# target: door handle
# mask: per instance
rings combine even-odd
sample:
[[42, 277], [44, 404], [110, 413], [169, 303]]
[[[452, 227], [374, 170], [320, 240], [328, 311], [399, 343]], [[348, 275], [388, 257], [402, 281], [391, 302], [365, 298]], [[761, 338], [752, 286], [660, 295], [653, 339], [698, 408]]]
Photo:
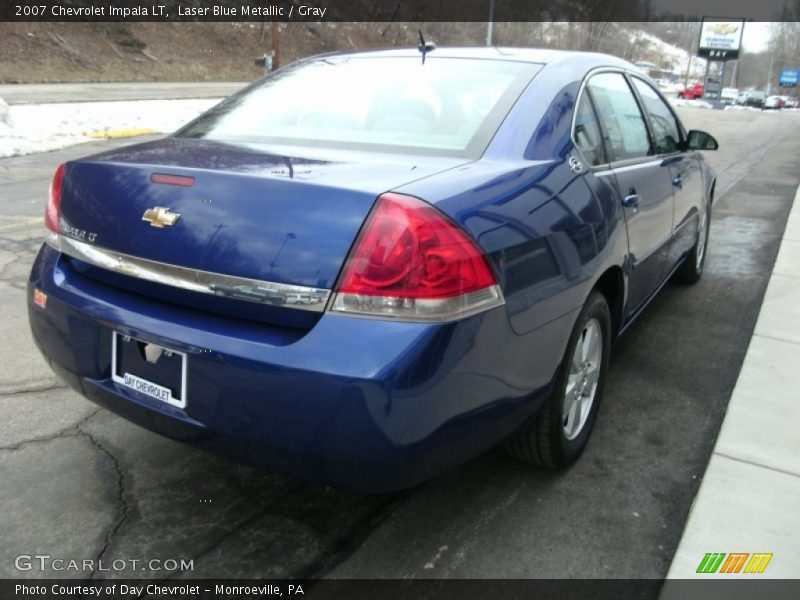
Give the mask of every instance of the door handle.
[[637, 208], [639, 204], [640, 200], [640, 196], [636, 193], [634, 189], [631, 189], [628, 195], [623, 198], [622, 201], [623, 206], [630, 208]]
[[677, 189], [682, 189], [682, 179], [681, 175], [677, 175], [672, 181], [673, 186], [679, 188]]

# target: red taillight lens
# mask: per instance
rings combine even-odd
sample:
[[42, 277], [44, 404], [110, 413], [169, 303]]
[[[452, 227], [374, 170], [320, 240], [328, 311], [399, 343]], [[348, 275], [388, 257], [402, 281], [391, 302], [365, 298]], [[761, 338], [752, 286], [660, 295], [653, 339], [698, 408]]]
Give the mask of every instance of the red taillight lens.
[[502, 297], [493, 273], [480, 249], [458, 226], [432, 206], [413, 197], [388, 192], [380, 197], [345, 265], [332, 309], [336, 311], [431, 320], [453, 318], [501, 304]]
[[64, 168], [64, 163], [57, 167], [50, 186], [49, 195], [46, 206], [45, 215], [45, 225], [48, 230], [56, 234], [60, 232], [60, 210], [61, 196]]

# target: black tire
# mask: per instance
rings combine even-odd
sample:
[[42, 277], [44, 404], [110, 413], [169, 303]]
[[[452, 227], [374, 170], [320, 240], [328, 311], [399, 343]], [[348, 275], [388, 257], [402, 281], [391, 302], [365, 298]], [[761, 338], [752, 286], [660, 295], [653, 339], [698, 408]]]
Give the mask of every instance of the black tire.
[[[711, 206], [709, 201], [705, 208], [706, 226], [702, 231], [698, 227], [698, 237], [695, 244], [689, 252], [681, 265], [676, 271], [675, 278], [679, 282], [687, 284], [694, 284], [700, 281], [703, 273], [708, 247], [711, 218]], [[701, 234], [704, 238], [702, 245], [700, 240]], [[702, 255], [698, 261], [698, 254], [702, 251]]]
[[[574, 463], [583, 451], [591, 433], [602, 398], [610, 351], [611, 321], [608, 303], [601, 293], [593, 291], [586, 302], [577, 320], [565, 352], [553, 390], [534, 419], [513, 435], [506, 441], [505, 448], [515, 458], [549, 469], [562, 469]], [[597, 383], [592, 401], [585, 420], [573, 439], [568, 439], [562, 414], [569, 381], [572, 359], [578, 343], [583, 339], [585, 329], [592, 320], [598, 323], [602, 336], [600, 345], [602, 353], [598, 368]]]

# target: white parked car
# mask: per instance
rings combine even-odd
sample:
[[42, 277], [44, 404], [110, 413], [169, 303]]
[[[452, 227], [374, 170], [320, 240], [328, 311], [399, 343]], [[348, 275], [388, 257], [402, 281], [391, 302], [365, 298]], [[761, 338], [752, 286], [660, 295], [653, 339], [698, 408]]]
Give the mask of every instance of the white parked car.
[[740, 93], [738, 89], [729, 87], [727, 88], [723, 88], [720, 95], [720, 100], [725, 104], [734, 104], [736, 101]]
[[780, 109], [785, 106], [785, 102], [781, 96], [772, 95], [766, 98], [763, 108], [766, 109]]
[[749, 106], [757, 108], [764, 108], [765, 98], [765, 92], [758, 90], [748, 90], [740, 93], [736, 101], [736, 104], [745, 106]]

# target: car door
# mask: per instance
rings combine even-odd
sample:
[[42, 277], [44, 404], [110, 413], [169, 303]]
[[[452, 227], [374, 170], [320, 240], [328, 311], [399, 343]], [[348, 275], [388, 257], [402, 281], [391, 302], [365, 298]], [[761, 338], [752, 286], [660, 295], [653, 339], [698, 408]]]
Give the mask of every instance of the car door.
[[703, 181], [699, 155], [695, 150], [680, 150], [680, 144], [685, 135], [678, 119], [667, 103], [651, 85], [639, 77], [631, 77], [649, 119], [657, 155], [669, 169], [673, 187], [674, 201], [674, 209], [672, 239], [668, 257], [668, 271], [692, 248], [696, 240], [700, 211], [703, 199]]
[[586, 85], [597, 111], [610, 163], [623, 209], [628, 236], [629, 255], [625, 267], [628, 279], [627, 314], [631, 314], [644, 303], [662, 281], [666, 268], [672, 228], [673, 210], [672, 180], [669, 166], [654, 154], [646, 121], [635, 95], [623, 73], [616, 71], [604, 71], [591, 76]]

